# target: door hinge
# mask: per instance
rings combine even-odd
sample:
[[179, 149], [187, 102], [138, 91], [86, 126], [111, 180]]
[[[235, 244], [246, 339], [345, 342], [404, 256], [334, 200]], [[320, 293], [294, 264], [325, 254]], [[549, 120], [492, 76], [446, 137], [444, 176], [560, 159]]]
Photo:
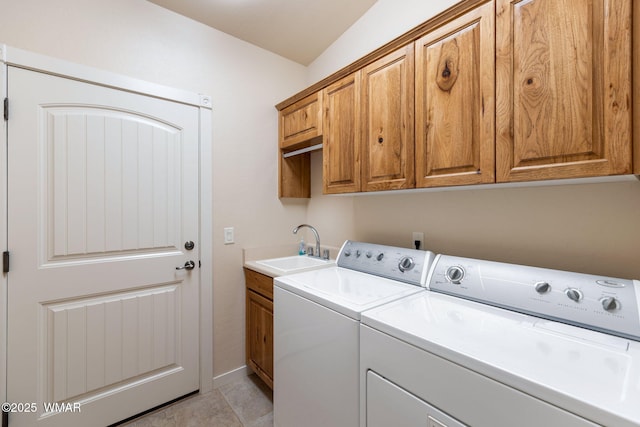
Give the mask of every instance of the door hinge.
[[4, 250], [2, 259], [3, 267], [3, 271], [4, 273], [8, 273], [10, 268], [10, 256], [9, 251], [5, 251]]
[[8, 121], [9, 115], [9, 102], [8, 98], [5, 98], [4, 101], [4, 120], [7, 121]]

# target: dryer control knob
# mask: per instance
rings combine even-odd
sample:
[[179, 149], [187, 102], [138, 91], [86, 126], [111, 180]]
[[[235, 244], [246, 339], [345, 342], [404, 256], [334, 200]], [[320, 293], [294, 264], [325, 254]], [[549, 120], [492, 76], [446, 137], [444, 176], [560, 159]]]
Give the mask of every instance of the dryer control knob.
[[447, 269], [446, 274], [446, 279], [452, 283], [456, 284], [460, 284], [462, 281], [465, 275], [465, 270], [460, 266], [452, 266]]
[[376, 258], [378, 260], [376, 261], [381, 261], [384, 257], [384, 252], [383, 254], [382, 252], [378, 254]]
[[545, 282], [537, 282], [535, 285], [535, 289], [539, 294], [543, 294], [547, 293], [551, 291], [551, 286], [549, 283]]
[[398, 264], [398, 267], [401, 272], [404, 272], [410, 270], [414, 267], [415, 263], [412, 257], [403, 257]]
[[583, 295], [581, 291], [577, 289], [573, 288], [569, 288], [565, 290], [565, 294], [566, 294], [568, 298], [575, 302], [579, 302], [583, 299]]
[[614, 297], [606, 297], [600, 300], [603, 307], [605, 311], [611, 312], [616, 310], [620, 308], [620, 304], [618, 300]]

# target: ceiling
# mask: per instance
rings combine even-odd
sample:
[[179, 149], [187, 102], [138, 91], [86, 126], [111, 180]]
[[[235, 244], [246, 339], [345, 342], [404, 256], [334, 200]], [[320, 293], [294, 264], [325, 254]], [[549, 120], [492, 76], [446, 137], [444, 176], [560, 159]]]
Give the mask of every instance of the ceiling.
[[370, 8], [378, 0], [190, 0], [148, 0], [151, 2], [275, 53], [304, 65], [308, 65], [315, 59]]

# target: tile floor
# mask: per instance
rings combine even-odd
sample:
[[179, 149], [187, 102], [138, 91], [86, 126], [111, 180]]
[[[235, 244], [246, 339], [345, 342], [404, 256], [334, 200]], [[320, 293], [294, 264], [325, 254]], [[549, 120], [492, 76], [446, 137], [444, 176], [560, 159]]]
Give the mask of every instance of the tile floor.
[[273, 414], [272, 391], [259, 380], [254, 374], [222, 386], [206, 394], [192, 396], [122, 425], [128, 427], [198, 427], [202, 426], [223, 427], [273, 427]]

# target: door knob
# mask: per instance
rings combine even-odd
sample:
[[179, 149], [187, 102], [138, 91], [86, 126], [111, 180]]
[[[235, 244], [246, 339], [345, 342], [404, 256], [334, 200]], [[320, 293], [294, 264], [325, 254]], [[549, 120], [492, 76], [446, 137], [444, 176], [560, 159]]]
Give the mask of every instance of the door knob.
[[188, 260], [190, 261], [185, 262], [184, 266], [180, 267], [176, 267], [176, 270], [181, 270], [185, 269], [187, 270], [191, 270], [195, 268], [195, 264], [194, 261]]

